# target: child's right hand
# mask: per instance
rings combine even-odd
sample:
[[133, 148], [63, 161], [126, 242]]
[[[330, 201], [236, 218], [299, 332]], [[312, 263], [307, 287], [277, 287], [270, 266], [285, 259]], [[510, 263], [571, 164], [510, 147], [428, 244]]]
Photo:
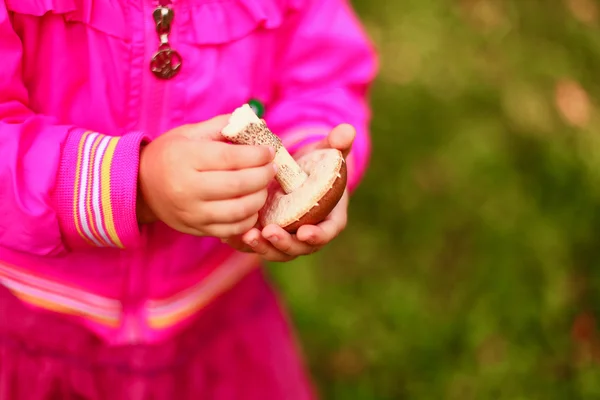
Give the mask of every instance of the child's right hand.
[[174, 229], [187, 234], [227, 238], [245, 233], [256, 225], [259, 210], [264, 206], [267, 196], [267, 187], [277, 172], [273, 163], [274, 149], [260, 146], [231, 145], [223, 142], [221, 131], [228, 123], [228, 116], [220, 116], [201, 123], [181, 126], [170, 131], [156, 139], [142, 149], [140, 157], [138, 202], [138, 220], [144, 224], [159, 219]]

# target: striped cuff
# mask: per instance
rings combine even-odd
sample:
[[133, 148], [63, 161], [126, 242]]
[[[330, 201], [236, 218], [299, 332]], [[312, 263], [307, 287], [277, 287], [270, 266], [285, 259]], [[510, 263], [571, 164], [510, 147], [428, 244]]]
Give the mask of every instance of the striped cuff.
[[120, 137], [107, 136], [94, 132], [78, 131], [71, 132], [64, 145], [56, 189], [54, 194], [58, 210], [58, 219], [67, 243], [74, 247], [88, 246], [122, 248], [134, 247], [138, 242], [140, 234], [136, 216], [136, 200], [140, 147], [145, 138], [142, 133], [133, 133]]

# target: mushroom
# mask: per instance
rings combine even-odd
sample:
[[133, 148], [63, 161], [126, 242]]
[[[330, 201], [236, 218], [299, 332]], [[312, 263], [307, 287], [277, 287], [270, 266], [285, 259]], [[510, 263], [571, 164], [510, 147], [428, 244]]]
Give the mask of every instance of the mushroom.
[[264, 121], [258, 118], [249, 105], [245, 104], [233, 112], [226, 127], [222, 130], [222, 134], [226, 139], [235, 144], [272, 146], [276, 151], [274, 162], [278, 168], [276, 176], [276, 183], [271, 188], [265, 206], [259, 211], [259, 223], [264, 227], [270, 224], [276, 224], [290, 233], [294, 233], [303, 225], [320, 223], [325, 219], [340, 200], [344, 193], [347, 181], [346, 163], [342, 153], [336, 149], [319, 149], [294, 160], [277, 136], [271, 132]]

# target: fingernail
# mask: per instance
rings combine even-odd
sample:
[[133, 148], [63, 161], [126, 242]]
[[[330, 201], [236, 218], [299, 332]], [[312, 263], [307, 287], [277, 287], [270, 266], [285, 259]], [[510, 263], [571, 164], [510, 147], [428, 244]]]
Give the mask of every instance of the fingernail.
[[274, 243], [278, 242], [279, 238], [276, 236], [270, 236], [268, 239], [269, 241]]
[[309, 236], [306, 241], [306, 242], [310, 244], [314, 244], [316, 239], [315, 236]]
[[271, 158], [275, 158], [274, 157], [276, 153], [275, 148], [271, 146], [269, 146], [269, 151], [271, 155]]
[[272, 165], [275, 172], [276, 173], [277, 173], [278, 169], [277, 165], [274, 163]]
[[249, 246], [253, 248], [257, 246], [258, 245], [258, 241], [256, 240], [252, 240], [249, 244]]

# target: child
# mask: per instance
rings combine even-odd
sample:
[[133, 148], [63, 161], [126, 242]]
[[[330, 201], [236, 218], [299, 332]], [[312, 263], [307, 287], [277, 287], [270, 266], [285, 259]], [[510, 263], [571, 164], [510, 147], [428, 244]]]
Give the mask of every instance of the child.
[[335, 147], [347, 153], [350, 192], [355, 188], [366, 167], [369, 155], [367, 89], [376, 71], [374, 54], [347, 0], [0, 0], [0, 186], [0, 400], [91, 399], [178, 399], [306, 399], [314, 397], [281, 306], [259, 268], [261, 260], [283, 262], [316, 251], [335, 238], [346, 224], [347, 194], [323, 224], [302, 227], [293, 237], [277, 226], [256, 227], [257, 213], [266, 200], [266, 188], [275, 175], [272, 148], [229, 145], [219, 136], [231, 111], [250, 100], [257, 109], [265, 108], [264, 120], [296, 156], [319, 147]]

